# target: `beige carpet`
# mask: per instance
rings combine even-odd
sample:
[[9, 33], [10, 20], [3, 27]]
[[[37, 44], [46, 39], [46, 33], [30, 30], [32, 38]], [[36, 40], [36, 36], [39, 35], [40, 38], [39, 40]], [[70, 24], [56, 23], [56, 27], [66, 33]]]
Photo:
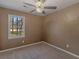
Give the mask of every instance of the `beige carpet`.
[[61, 51], [51, 47], [44, 43], [39, 43], [41, 44], [38, 44], [24, 48], [18, 49], [13, 51], [9, 51], [4, 53], [0, 53], [0, 59], [79, 59], [72, 56]]

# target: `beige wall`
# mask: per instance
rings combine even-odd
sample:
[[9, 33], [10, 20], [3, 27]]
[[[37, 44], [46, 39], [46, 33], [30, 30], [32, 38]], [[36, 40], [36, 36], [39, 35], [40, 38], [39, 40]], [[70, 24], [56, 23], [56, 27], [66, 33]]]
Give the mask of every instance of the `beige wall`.
[[[44, 18], [37, 16], [35, 16], [21, 12], [8, 9], [2, 8], [0, 8], [0, 35], [1, 37], [0, 38], [1, 42], [0, 40], [1, 44], [1, 48], [4, 49], [12, 47], [19, 46], [25, 44], [33, 43], [36, 42], [41, 41], [42, 29], [42, 19]], [[8, 39], [8, 14], [18, 15], [23, 16], [25, 16], [25, 20], [26, 26], [25, 24], [26, 28], [26, 37], [24, 38], [12, 39]], [[23, 39], [25, 42], [26, 43], [22, 43]]]
[[[44, 40], [51, 43], [52, 44], [53, 44], [66, 50], [70, 51], [79, 55], [79, 4], [75, 4], [77, 5], [74, 5], [70, 7], [64, 9], [54, 13], [55, 14], [52, 14], [46, 17], [44, 21], [44, 31], [43, 29], [44, 33]], [[68, 48], [66, 48], [67, 43], [68, 44], [71, 46]]]
[[[0, 50], [1, 48], [1, 33], [0, 35]], [[0, 15], [0, 23], [1, 21], [1, 13]], [[0, 26], [1, 27], [1, 24]], [[1, 32], [1, 29], [0, 30]]]

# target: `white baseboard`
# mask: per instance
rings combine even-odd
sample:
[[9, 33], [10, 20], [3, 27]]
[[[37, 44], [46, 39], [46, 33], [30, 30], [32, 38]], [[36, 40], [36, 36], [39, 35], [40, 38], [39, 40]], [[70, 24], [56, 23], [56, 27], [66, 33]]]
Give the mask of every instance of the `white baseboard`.
[[2, 50], [0, 52], [1, 53], [14, 50], [26, 47], [38, 44], [44, 42], [42, 41], [40, 42], [34, 43], [25, 45], [18, 47], [8, 49]]
[[68, 51], [56, 46], [46, 42], [42, 41], [43, 42], [50, 46], [60, 50], [64, 52], [73, 56], [79, 59], [79, 55], [73, 53]]

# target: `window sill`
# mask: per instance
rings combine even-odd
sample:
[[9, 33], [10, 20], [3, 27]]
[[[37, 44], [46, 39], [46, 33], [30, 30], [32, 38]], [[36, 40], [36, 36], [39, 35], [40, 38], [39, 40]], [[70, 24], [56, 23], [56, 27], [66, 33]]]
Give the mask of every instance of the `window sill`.
[[8, 39], [13, 39], [24, 38], [26, 36], [12, 36], [14, 37], [10, 36], [12, 37], [8, 37]]

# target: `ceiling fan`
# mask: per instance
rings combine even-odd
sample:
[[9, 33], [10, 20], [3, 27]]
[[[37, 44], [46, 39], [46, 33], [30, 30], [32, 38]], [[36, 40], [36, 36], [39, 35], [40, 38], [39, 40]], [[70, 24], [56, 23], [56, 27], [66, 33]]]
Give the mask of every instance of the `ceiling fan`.
[[58, 7], [54, 6], [44, 6], [44, 4], [46, 0], [36, 0], [35, 4], [36, 3], [35, 5], [28, 3], [24, 2], [25, 6], [24, 4], [24, 7], [30, 6], [35, 8], [35, 9], [31, 11], [31, 13], [36, 11], [40, 13], [46, 14], [45, 9], [56, 9]]

